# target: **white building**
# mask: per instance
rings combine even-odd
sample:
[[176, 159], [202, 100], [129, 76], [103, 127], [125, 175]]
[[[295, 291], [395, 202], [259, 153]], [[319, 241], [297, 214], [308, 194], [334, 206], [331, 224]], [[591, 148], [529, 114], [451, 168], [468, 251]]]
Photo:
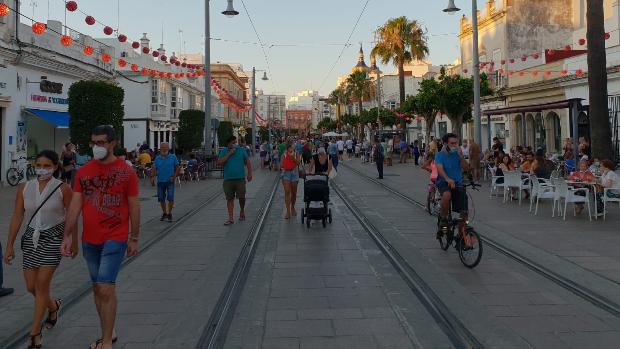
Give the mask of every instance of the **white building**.
[[291, 110], [303, 110], [312, 111], [312, 119], [311, 128], [316, 129], [318, 124], [325, 116], [325, 110], [326, 110], [324, 98], [317, 91], [309, 90], [304, 90], [289, 98], [288, 109]]
[[[41, 150], [48, 149], [60, 152], [64, 143], [69, 142], [68, 90], [72, 83], [82, 80], [113, 81], [113, 66], [98, 59], [103, 49], [114, 57], [113, 50], [87, 36], [80, 36], [75, 33], [69, 33], [76, 42], [89, 45], [95, 49], [95, 53], [89, 58], [82, 53], [82, 47], [78, 45], [66, 47], [60, 44], [60, 37], [51, 31], [62, 32], [62, 23], [50, 20], [47, 24], [48, 30], [42, 35], [33, 34], [31, 27], [22, 23], [16, 24], [14, 12], [8, 16], [0, 18], [0, 171], [0, 180], [4, 183], [6, 171], [12, 164], [12, 160], [22, 156], [31, 157]], [[9, 7], [15, 8], [15, 1], [4, 1]]]
[[286, 111], [286, 95], [264, 94], [263, 90], [256, 90], [256, 111], [261, 118], [267, 122], [283, 124], [285, 119]]

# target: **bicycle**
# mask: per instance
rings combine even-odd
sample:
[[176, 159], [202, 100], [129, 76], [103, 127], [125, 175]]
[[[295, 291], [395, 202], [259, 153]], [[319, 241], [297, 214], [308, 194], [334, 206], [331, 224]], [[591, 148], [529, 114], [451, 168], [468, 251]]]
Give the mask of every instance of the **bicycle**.
[[440, 200], [441, 202], [441, 197], [437, 189], [435, 182], [431, 181], [429, 184], [428, 191], [426, 206], [427, 212], [431, 215], [438, 215], [440, 211], [441, 205]]
[[[8, 184], [12, 186], [16, 186], [25, 178], [29, 180], [36, 177], [36, 174], [34, 166], [28, 162], [26, 158], [22, 156], [16, 159], [11, 159], [12, 165], [7, 171], [6, 174], [6, 179]], [[27, 163], [26, 170], [19, 164], [23, 164], [23, 161]]]
[[[458, 253], [461, 261], [465, 266], [471, 269], [477, 266], [481, 259], [483, 251], [483, 245], [482, 240], [473, 227], [469, 225], [469, 220], [464, 221], [460, 216], [456, 219], [451, 216], [446, 226], [442, 226], [440, 215], [438, 215], [438, 228], [437, 237], [441, 247], [445, 252], [454, 242], [454, 246]], [[481, 185], [471, 182], [468, 184], [460, 185], [461, 188], [471, 187], [475, 191]], [[458, 233], [455, 237], [454, 230], [458, 227]]]

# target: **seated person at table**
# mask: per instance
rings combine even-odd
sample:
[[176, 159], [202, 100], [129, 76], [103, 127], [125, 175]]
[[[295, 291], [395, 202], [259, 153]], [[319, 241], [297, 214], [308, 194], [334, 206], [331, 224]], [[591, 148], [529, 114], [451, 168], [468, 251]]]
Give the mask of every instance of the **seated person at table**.
[[[572, 172], [569, 176], [569, 181], [582, 182], [593, 182], [595, 179], [594, 175], [588, 170], [588, 162], [584, 160], [579, 162], [579, 167], [578, 171]], [[584, 208], [584, 203], [576, 203], [576, 213], [580, 215]], [[585, 196], [585, 192], [581, 191], [577, 191], [575, 195]], [[575, 187], [579, 188], [583, 188], [586, 186], [575, 184], [572, 185]]]
[[535, 159], [531, 166], [530, 174], [535, 175], [539, 178], [550, 179], [551, 171], [548, 165], [547, 161], [544, 157], [544, 151], [540, 148], [536, 153]]
[[529, 173], [531, 169], [532, 165], [534, 161], [534, 155], [531, 153], [527, 153], [525, 156], [525, 160], [521, 165], [521, 171], [524, 172]]
[[607, 198], [620, 198], [620, 176], [614, 172], [615, 165], [613, 161], [607, 159], [600, 162], [600, 168], [602, 175], [598, 182], [599, 186], [597, 188], [596, 199], [597, 197], [597, 216], [603, 216], [604, 206], [602, 200], [603, 193], [605, 188], [611, 188], [607, 193]]

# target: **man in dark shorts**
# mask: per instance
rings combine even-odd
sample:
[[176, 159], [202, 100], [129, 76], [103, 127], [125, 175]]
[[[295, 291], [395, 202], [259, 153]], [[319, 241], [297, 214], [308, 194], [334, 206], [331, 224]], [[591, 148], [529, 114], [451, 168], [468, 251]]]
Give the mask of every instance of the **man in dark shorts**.
[[[249, 183], [252, 179], [252, 167], [248, 153], [244, 148], [237, 146], [237, 137], [231, 136], [227, 141], [227, 147], [220, 151], [218, 159], [218, 165], [224, 166], [224, 177], [223, 188], [227, 201], [228, 219], [224, 225], [230, 225], [234, 223], [234, 201], [235, 197], [239, 200], [240, 210], [239, 221], [245, 220], [245, 205], [246, 183], [246, 178]], [[247, 178], [246, 175], [246, 168], [247, 170]]]
[[450, 208], [452, 205], [452, 211], [459, 212], [462, 218], [466, 221], [468, 210], [468, 205], [466, 191], [461, 185], [463, 184], [463, 170], [469, 171], [469, 165], [465, 159], [458, 144], [458, 135], [451, 133], [447, 133], [442, 139], [444, 146], [435, 156], [435, 163], [437, 168], [438, 174], [436, 185], [442, 196], [441, 202], [440, 223], [440, 229], [438, 232], [438, 236], [447, 225], [450, 218]]

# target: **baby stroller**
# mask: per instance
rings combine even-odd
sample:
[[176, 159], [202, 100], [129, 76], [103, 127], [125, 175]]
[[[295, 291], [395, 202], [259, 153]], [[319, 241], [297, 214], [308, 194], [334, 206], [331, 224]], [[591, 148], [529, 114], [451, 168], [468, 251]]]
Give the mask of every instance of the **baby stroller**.
[[326, 222], [332, 223], [332, 215], [331, 210], [328, 206], [329, 202], [329, 193], [328, 176], [324, 175], [307, 175], [304, 181], [304, 197], [305, 207], [301, 213], [301, 221], [303, 225], [305, 219], [306, 226], [309, 228], [312, 220], [321, 220], [323, 227], [326, 227]]

